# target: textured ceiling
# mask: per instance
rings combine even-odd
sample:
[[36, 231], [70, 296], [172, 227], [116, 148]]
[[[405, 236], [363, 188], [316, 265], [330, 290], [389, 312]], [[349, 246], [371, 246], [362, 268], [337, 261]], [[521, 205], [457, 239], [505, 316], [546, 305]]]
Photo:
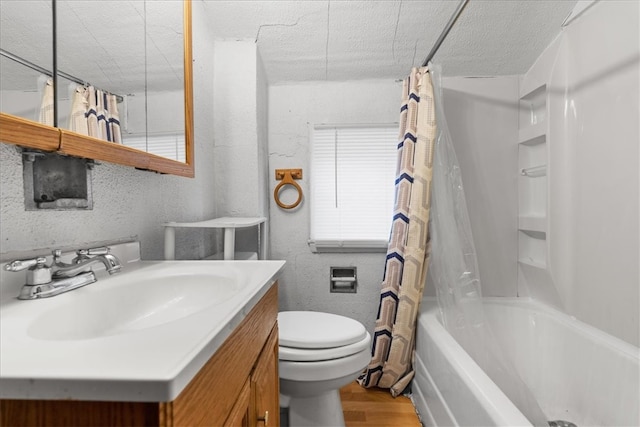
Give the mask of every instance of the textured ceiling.
[[[270, 84], [288, 81], [369, 79], [376, 78], [403, 78], [411, 68], [421, 64], [458, 5], [455, 0], [391, 0], [223, 1], [203, 0], [213, 36], [222, 39], [256, 39]], [[471, 0], [434, 58], [434, 62], [442, 64], [443, 75], [485, 76], [521, 74], [527, 71], [534, 61], [560, 31], [562, 22], [576, 4], [576, 0]]]
[[[373, 79], [378, 78], [403, 78], [413, 66], [421, 64], [457, 6], [458, 0], [256, 0], [193, 0], [204, 7], [194, 7], [195, 14], [204, 9], [207, 28], [216, 39], [256, 40], [270, 84], [288, 81]], [[59, 66], [65, 72], [117, 93], [130, 93], [147, 84], [151, 87], [181, 87], [181, 5], [180, 1], [138, 0], [112, 0], [113, 7], [105, 0], [58, 0]], [[523, 74], [561, 30], [561, 24], [577, 0], [470, 0], [460, 18], [434, 58], [442, 67], [444, 75], [488, 76]], [[46, 68], [51, 68], [51, 0], [0, 0], [0, 46]], [[1, 59], [2, 87], [10, 88], [33, 87], [37, 72], [30, 73], [8, 60]], [[109, 22], [107, 28], [94, 22]], [[145, 25], [147, 33], [145, 50]]]

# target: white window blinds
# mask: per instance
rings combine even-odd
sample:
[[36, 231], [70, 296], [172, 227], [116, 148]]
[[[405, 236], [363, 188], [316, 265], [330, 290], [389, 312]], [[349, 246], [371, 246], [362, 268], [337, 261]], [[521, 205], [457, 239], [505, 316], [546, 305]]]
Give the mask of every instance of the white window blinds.
[[378, 126], [368, 125], [364, 126], [318, 126], [313, 129], [311, 161], [311, 216], [310, 247], [315, 251], [347, 250], [362, 251], [386, 248], [389, 236], [392, 217], [394, 200], [398, 129], [397, 125]]
[[146, 152], [182, 162], [186, 161], [185, 144], [184, 134], [151, 134], [149, 135], [136, 136], [130, 135], [123, 136], [123, 145], [138, 149]]

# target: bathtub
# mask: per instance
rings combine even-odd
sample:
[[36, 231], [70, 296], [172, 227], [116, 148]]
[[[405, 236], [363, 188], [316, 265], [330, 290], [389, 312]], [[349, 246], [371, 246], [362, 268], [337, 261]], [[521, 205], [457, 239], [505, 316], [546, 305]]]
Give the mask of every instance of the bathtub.
[[[640, 422], [639, 348], [627, 343], [547, 306], [534, 301], [520, 298], [485, 298], [484, 308], [486, 319], [493, 329], [500, 348], [508, 354], [522, 380], [528, 385], [548, 420], [565, 420], [580, 426], [638, 426]], [[505, 394], [501, 391], [442, 326], [436, 302], [431, 299], [423, 302], [419, 317], [416, 342], [415, 375], [412, 385], [412, 398], [424, 425], [499, 426], [531, 425]]]

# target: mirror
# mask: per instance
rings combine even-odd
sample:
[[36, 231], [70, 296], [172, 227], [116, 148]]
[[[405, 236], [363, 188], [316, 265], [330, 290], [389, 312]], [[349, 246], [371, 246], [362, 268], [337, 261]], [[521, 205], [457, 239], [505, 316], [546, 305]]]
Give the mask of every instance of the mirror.
[[41, 121], [40, 112], [42, 99], [47, 77], [45, 73], [51, 74], [53, 67], [53, 41], [52, 0], [38, 0], [36, 1], [0, 2], [0, 69], [0, 111], [37, 122]]
[[[106, 5], [111, 1], [94, 1], [58, 0], [54, 2], [56, 13], [57, 90], [56, 97], [57, 128], [50, 128], [51, 123], [37, 124], [33, 112], [26, 114], [9, 105], [11, 101], [5, 87], [24, 92], [25, 82], [20, 87], [8, 77], [2, 81], [2, 112], [0, 116], [0, 141], [76, 156], [107, 161], [165, 173], [193, 177], [191, 35], [191, 1], [113, 0], [116, 6]], [[49, 14], [52, 9], [51, 1], [36, 0], [19, 2], [1, 2], [3, 21], [7, 15], [21, 22], [12, 31], [29, 32], [24, 20], [32, 17], [16, 5], [27, 3], [49, 5]], [[18, 43], [5, 43], [5, 27], [2, 31], [3, 50], [15, 49], [23, 59], [32, 49]], [[31, 91], [40, 112], [40, 100], [45, 93], [34, 82]], [[3, 77], [6, 63], [7, 75], [18, 77], [9, 67], [16, 62], [2, 56]], [[42, 133], [51, 134], [48, 143], [43, 147]], [[28, 40], [38, 41], [42, 36], [29, 35]], [[31, 57], [46, 58], [45, 54], [35, 52]], [[37, 75], [42, 82], [41, 72], [31, 70], [31, 75]], [[108, 23], [108, 25], [90, 25], [96, 22]], [[12, 10], [5, 15], [5, 7]]]

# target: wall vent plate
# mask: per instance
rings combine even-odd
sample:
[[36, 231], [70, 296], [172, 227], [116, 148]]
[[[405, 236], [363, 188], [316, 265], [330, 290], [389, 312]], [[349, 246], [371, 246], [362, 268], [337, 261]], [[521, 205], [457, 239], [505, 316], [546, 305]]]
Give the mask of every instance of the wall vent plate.
[[23, 173], [25, 204], [25, 210], [39, 210], [43, 209], [62, 210], [92, 210], [91, 174], [92, 162], [86, 159], [71, 157], [50, 153], [29, 152], [23, 152]]

